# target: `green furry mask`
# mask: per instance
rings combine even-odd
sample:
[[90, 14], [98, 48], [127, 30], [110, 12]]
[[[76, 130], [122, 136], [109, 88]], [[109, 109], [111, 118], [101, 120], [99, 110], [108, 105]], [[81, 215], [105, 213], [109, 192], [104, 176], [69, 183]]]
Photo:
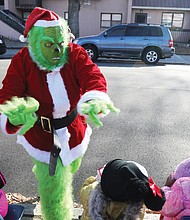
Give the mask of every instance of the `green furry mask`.
[[68, 50], [69, 34], [68, 27], [65, 21], [63, 19], [60, 25], [61, 26], [49, 27], [44, 27], [34, 26], [30, 31], [28, 37], [30, 54], [34, 62], [38, 65], [40, 69], [42, 69], [50, 71], [56, 68], [57, 67], [61, 67], [67, 62]]

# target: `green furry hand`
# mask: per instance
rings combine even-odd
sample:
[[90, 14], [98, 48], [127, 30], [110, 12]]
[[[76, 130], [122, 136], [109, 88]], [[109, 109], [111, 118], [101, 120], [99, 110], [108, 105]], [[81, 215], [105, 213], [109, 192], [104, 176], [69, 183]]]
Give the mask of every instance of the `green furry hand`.
[[13, 97], [11, 101], [7, 101], [5, 104], [1, 105], [0, 106], [0, 112], [4, 114], [8, 117], [10, 123], [14, 125], [15, 126], [22, 126], [22, 127], [19, 133], [23, 135], [24, 134], [34, 125], [37, 119], [35, 112], [38, 110], [39, 106], [39, 105], [38, 101], [31, 97], [27, 97], [26, 99], [23, 98]]
[[83, 156], [80, 157], [73, 161], [70, 165], [71, 169], [71, 173], [73, 174], [76, 173], [80, 166], [82, 161]]
[[115, 113], [119, 113], [121, 111], [118, 108], [114, 107], [113, 103], [110, 101], [108, 102], [104, 100], [91, 100], [87, 102], [82, 104], [82, 113], [88, 115], [88, 120], [98, 127], [102, 126], [103, 124], [100, 120], [98, 116], [100, 113], [104, 115], [108, 114], [110, 111]]

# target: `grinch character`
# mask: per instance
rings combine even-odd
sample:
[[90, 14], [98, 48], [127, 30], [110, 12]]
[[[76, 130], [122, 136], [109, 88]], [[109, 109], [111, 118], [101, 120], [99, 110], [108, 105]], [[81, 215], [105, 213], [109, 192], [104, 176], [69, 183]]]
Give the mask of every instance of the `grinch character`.
[[3, 87], [0, 91], [0, 101], [1, 123], [2, 131], [8, 135], [17, 134], [17, 143], [22, 144], [31, 157], [34, 164], [33, 172], [34, 172], [38, 182], [38, 189], [41, 201], [42, 216], [44, 220], [68, 220], [72, 219], [73, 213], [73, 200], [72, 183], [73, 175], [80, 166], [82, 158], [86, 151], [89, 143], [92, 130], [86, 120], [89, 120], [98, 126], [102, 125], [100, 117], [106, 115], [110, 112], [118, 112], [119, 110], [115, 108], [107, 93], [107, 84], [105, 78], [96, 64], [92, 62], [83, 48], [75, 44], [71, 43], [71, 33], [65, 21], [52, 11], [40, 7], [36, 7], [27, 18], [24, 34], [20, 39], [23, 41], [28, 39], [28, 46], [20, 50], [12, 59], [6, 75], [2, 83]]

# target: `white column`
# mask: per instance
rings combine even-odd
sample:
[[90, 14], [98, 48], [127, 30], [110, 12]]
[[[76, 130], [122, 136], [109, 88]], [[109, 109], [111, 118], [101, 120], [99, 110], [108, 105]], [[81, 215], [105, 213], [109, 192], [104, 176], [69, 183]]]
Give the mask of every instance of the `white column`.
[[126, 23], [131, 23], [132, 21], [132, 0], [128, 0], [127, 14], [127, 19]]
[[7, 10], [9, 9], [9, 0], [4, 0], [4, 9]]

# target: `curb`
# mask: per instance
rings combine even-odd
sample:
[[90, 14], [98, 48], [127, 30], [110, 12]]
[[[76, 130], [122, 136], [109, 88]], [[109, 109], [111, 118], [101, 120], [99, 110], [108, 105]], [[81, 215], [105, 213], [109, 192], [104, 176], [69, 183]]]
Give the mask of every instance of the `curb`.
[[[24, 211], [23, 220], [29, 220], [36, 219], [34, 220], [41, 219], [41, 207], [40, 203], [36, 204], [29, 204], [21, 203], [17, 203], [17, 204], [22, 206], [24, 207]], [[74, 208], [74, 212], [72, 220], [78, 220], [80, 215], [82, 215], [83, 209], [81, 208]]]
[[[166, 64], [175, 65], [190, 65], [190, 55], [179, 55], [175, 54], [172, 58], [160, 59], [157, 65], [168, 65]], [[106, 63], [117, 63], [119, 62], [120, 64], [131, 63], [133, 63], [132, 64], [136, 62], [140, 63], [141, 62], [140, 60], [132, 59], [103, 59], [103, 61], [100, 57], [99, 59], [96, 63], [100, 64], [100, 66], [105, 64]], [[12, 58], [22, 47], [19, 45], [13, 46], [15, 45], [10, 45], [8, 46], [7, 47], [7, 51], [5, 54], [1, 55], [0, 54], [0, 59], [12, 59]]]
[[[40, 220], [41, 218], [41, 207], [40, 203], [36, 204], [27, 204], [19, 203], [19, 205], [22, 205], [25, 209], [23, 217], [23, 220]], [[144, 220], [159, 220], [160, 218], [160, 214], [145, 213]], [[74, 214], [72, 220], [78, 220], [80, 215], [82, 215], [83, 209], [81, 208], [74, 208]]]

